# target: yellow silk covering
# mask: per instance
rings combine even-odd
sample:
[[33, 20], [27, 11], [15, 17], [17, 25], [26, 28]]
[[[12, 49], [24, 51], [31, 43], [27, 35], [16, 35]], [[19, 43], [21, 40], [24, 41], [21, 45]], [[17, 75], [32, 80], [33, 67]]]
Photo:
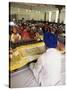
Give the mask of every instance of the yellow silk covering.
[[13, 52], [12, 59], [10, 61], [10, 66], [9, 70], [12, 71], [13, 71], [17, 69], [22, 67], [32, 61], [36, 60], [45, 50], [45, 44], [42, 42], [40, 42], [38, 43], [26, 45], [23, 45], [14, 49]]

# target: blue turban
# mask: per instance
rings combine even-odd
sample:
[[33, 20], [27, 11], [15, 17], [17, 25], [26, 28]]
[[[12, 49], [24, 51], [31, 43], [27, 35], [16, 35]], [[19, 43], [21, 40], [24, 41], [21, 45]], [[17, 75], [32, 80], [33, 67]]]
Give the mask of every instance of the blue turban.
[[57, 46], [57, 36], [56, 35], [49, 32], [46, 32], [44, 35], [44, 41], [47, 47], [50, 48], [56, 48]]

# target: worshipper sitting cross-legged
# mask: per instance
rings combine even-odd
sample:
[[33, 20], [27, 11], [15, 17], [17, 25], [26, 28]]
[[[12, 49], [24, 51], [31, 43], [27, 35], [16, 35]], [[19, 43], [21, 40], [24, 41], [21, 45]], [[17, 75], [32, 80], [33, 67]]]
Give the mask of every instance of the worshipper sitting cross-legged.
[[14, 26], [13, 31], [13, 32], [11, 36], [11, 41], [14, 43], [19, 42], [17, 41], [21, 40], [21, 35], [18, 33], [17, 32], [16, 28]]
[[21, 36], [18, 32], [17, 34], [17, 30], [16, 27], [13, 27], [13, 33], [11, 34], [10, 43], [11, 47], [13, 47], [13, 48], [18, 44], [21, 39]]
[[52, 86], [61, 85], [61, 65], [62, 55], [59, 50], [55, 49], [57, 48], [57, 37], [53, 34], [49, 32], [48, 32], [44, 34], [45, 36], [44, 40], [46, 47], [47, 51], [46, 49], [46, 53], [45, 51], [38, 59], [36, 63], [31, 63], [29, 67], [33, 73], [35, 77], [35, 78], [40, 85], [43, 86]]
[[41, 41], [41, 38], [39, 32], [36, 32], [35, 35], [35, 40], [37, 41]]
[[30, 35], [28, 31], [26, 30], [28, 29], [24, 29], [22, 33], [22, 37], [24, 41], [26, 41], [30, 40]]

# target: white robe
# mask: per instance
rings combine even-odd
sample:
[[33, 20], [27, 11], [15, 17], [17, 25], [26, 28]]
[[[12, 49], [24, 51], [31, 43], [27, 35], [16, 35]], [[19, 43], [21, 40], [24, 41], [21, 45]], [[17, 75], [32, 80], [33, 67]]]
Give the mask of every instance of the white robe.
[[35, 77], [38, 83], [42, 86], [51, 86], [58, 85], [61, 79], [61, 64], [62, 56], [60, 52], [58, 50], [51, 48], [52, 49], [48, 49], [45, 53], [41, 55], [36, 63], [31, 63], [30, 66], [31, 70], [32, 70]]

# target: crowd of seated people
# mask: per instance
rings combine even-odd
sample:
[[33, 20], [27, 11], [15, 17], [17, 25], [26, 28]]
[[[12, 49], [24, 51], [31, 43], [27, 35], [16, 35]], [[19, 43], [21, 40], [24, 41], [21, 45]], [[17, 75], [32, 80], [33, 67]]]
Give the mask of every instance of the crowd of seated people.
[[[14, 26], [10, 26], [9, 33], [9, 39], [10, 43], [9, 41], [10, 46], [9, 50], [10, 56], [11, 59], [12, 57], [13, 49], [21, 45], [27, 44], [26, 45], [28, 44], [40, 42], [43, 42], [44, 38], [45, 38], [43, 34], [46, 32], [51, 32], [51, 33], [56, 35], [58, 37], [62, 34], [64, 33], [65, 35], [65, 26], [61, 24], [50, 23], [46, 22], [47, 23], [36, 23], [34, 24], [30, 23], [18, 24]], [[63, 40], [62, 39], [58, 39], [58, 47], [57, 47], [59, 50], [64, 52], [65, 42], [65, 36]]]
[[9, 35], [10, 33], [10, 47], [13, 48], [17, 47], [17, 46], [25, 44], [24, 43], [28, 44], [26, 43], [38, 42], [43, 40], [43, 34], [47, 31], [57, 35], [58, 37], [58, 35], [63, 33], [64, 31], [64, 26], [62, 24], [58, 24], [54, 23], [55, 24], [47, 22], [45, 23], [40, 22], [42, 23], [33, 23], [35, 24], [29, 23], [28, 22], [26, 23], [17, 24], [16, 26], [10, 26]]
[[29, 44], [29, 42], [40, 41], [41, 40], [40, 37], [40, 33], [37, 31], [32, 27], [26, 26], [28, 25], [24, 25], [22, 26], [18, 27], [20, 26], [12, 26], [12, 28], [10, 28], [10, 46], [14, 48], [15, 47], [21, 44], [23, 45], [25, 42], [27, 45], [27, 41]]

